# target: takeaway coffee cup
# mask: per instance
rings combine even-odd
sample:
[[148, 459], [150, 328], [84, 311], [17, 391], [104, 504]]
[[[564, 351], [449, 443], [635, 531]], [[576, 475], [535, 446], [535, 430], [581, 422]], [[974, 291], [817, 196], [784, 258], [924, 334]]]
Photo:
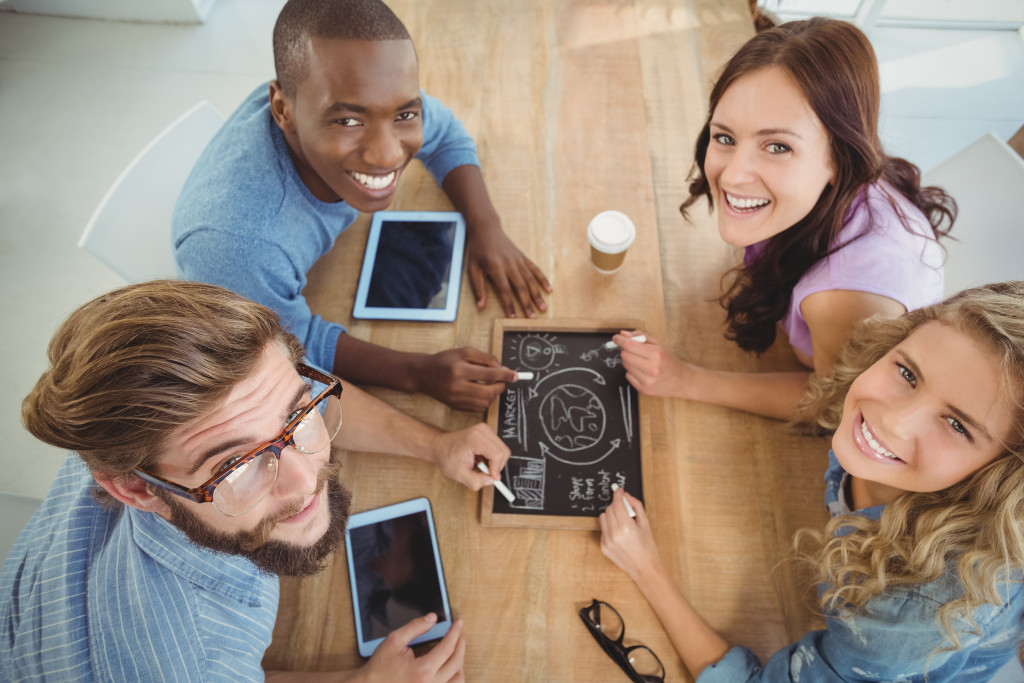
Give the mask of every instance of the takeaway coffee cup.
[[604, 273], [613, 273], [621, 267], [628, 249], [635, 240], [636, 232], [635, 227], [629, 217], [619, 211], [609, 210], [598, 214], [590, 221], [587, 230], [592, 262], [598, 271]]

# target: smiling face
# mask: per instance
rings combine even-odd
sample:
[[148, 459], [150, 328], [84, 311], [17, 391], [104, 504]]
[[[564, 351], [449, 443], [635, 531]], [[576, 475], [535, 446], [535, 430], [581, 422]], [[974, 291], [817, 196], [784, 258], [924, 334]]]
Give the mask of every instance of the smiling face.
[[959, 482], [1006, 452], [1004, 442], [1010, 433], [1013, 417], [1001, 389], [1001, 377], [995, 355], [966, 333], [943, 323], [931, 322], [920, 327], [854, 381], [845, 399], [842, 420], [831, 442], [839, 463], [854, 479], [854, 493], [864, 491], [859, 507], [888, 503], [905, 491], [928, 492], [941, 490]]
[[729, 86], [717, 104], [710, 121], [710, 139], [703, 169], [717, 210], [719, 233], [728, 244], [745, 247], [777, 235], [807, 216], [834, 175], [829, 135], [792, 77], [783, 68], [772, 66], [751, 72], [739, 78]]
[[[248, 378], [237, 384], [222, 404], [198, 422], [189, 426], [169, 441], [154, 470], [159, 476], [188, 487], [196, 487], [213, 477], [233, 458], [243, 455], [276, 437], [294, 414], [311, 401], [310, 389], [278, 346], [272, 343], [267, 348], [255, 372]], [[243, 538], [248, 546], [275, 540], [299, 548], [311, 547], [328, 531], [331, 521], [326, 485], [332, 470], [328, 463], [330, 448], [314, 454], [305, 454], [290, 446], [281, 453], [276, 481], [268, 494], [250, 510], [236, 517], [224, 516], [210, 503], [198, 503], [168, 494], [162, 497], [173, 508], [182, 509], [192, 525], [201, 524], [213, 535]]]
[[362, 212], [379, 211], [390, 205], [401, 173], [422, 146], [422, 102], [419, 88], [417, 60], [411, 40], [363, 41], [313, 38], [310, 42], [307, 75], [297, 87], [293, 98], [288, 98], [275, 82], [271, 86], [271, 110], [286, 139], [293, 161], [300, 176], [313, 195], [325, 202], [344, 201]]

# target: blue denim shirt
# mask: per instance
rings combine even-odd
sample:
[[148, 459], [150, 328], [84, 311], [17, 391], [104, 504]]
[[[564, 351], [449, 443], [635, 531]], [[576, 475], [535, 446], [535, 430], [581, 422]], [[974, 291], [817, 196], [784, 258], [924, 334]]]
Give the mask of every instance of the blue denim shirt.
[[[826, 616], [826, 630], [813, 631], [773, 655], [764, 666], [748, 648], [734, 647], [717, 663], [706, 668], [697, 679], [698, 683], [738, 683], [758, 681], [807, 683], [892, 681], [922, 683], [936, 683], [947, 681], [962, 683], [987, 681], [1013, 656], [1024, 622], [1024, 597], [1021, 583], [1001, 584], [1000, 590], [1004, 600], [1002, 605], [984, 605], [973, 613], [981, 633], [972, 633], [966, 623], [957, 624], [962, 648], [954, 651], [938, 651], [944, 642], [944, 635], [935, 619], [938, 609], [963, 592], [953, 568], [940, 580], [924, 585], [892, 589], [869, 601], [861, 611], [846, 617]], [[844, 493], [845, 472], [830, 451], [830, 465], [826, 475], [826, 504], [833, 517], [850, 512]], [[856, 511], [871, 518], [881, 517], [883, 505]]]
[[[267, 83], [258, 87], [230, 117], [199, 158], [180, 194], [172, 219], [172, 245], [180, 277], [225, 287], [275, 310], [287, 328], [300, 339], [313, 365], [332, 369], [338, 337], [344, 326], [311, 313], [303, 293], [311, 266], [332, 247], [339, 235], [353, 223], [360, 213], [343, 201], [328, 203], [316, 198], [302, 181], [290, 157], [284, 137], [271, 115]], [[416, 156], [440, 184], [451, 170], [462, 165], [479, 165], [475, 143], [445, 104], [421, 91], [423, 143]], [[354, 283], [359, 277], [358, 271], [350, 274]]]
[[47, 496], [14, 545], [0, 574], [0, 681], [259, 681], [265, 680], [260, 661], [270, 643], [278, 606], [278, 577], [261, 573], [246, 559], [197, 547], [161, 516], [128, 507], [106, 508], [90, 495], [97, 486], [79, 457], [71, 454], [62, 467]]

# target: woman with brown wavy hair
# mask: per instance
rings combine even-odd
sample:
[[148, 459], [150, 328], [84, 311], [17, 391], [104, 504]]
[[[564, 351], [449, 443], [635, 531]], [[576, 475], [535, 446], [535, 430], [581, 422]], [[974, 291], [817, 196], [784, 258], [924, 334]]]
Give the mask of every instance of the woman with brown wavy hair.
[[938, 301], [943, 296], [942, 251], [936, 240], [947, 233], [955, 217], [955, 202], [938, 187], [921, 187], [919, 170], [910, 162], [884, 154], [877, 132], [880, 99], [877, 62], [865, 34], [848, 22], [816, 18], [775, 27], [749, 40], [726, 65], [711, 94], [708, 119], [696, 142], [695, 176], [681, 210], [685, 211], [703, 196], [716, 209], [719, 232], [727, 243], [744, 248], [743, 264], [730, 271], [731, 283], [720, 300], [727, 311], [728, 336], [743, 349], [760, 353], [772, 346], [780, 326], [806, 372], [742, 373], [715, 371], [682, 361], [649, 334], [646, 345], [629, 341], [630, 332], [616, 336], [629, 381], [642, 393], [704, 401], [781, 419], [790, 419], [812, 372], [825, 374], [855, 323], [874, 314], [895, 315]]
[[801, 407], [818, 414], [819, 425], [834, 432], [826, 475], [826, 505], [833, 517], [823, 530], [803, 530], [796, 537], [811, 540], [814, 548], [804, 556], [818, 568], [820, 602], [828, 628], [807, 634], [762, 665], [746, 647], [732, 647], [703, 621], [672, 582], [661, 561], [641, 502], [628, 495], [637, 519], [629, 518], [618, 491], [601, 517], [602, 551], [633, 578], [665, 627], [686, 667], [702, 683], [746, 681], [988, 681], [1019, 650], [1024, 622], [1024, 281], [979, 287], [894, 319], [875, 317], [858, 325], [828, 377], [815, 377]]

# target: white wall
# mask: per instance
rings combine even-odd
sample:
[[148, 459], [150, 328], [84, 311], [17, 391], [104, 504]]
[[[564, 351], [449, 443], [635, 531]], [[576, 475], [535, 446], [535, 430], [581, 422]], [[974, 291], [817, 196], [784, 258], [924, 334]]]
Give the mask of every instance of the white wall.
[[33, 14], [125, 21], [168, 23], [202, 23], [209, 13], [215, 0], [6, 0], [0, 3], [0, 9]]

